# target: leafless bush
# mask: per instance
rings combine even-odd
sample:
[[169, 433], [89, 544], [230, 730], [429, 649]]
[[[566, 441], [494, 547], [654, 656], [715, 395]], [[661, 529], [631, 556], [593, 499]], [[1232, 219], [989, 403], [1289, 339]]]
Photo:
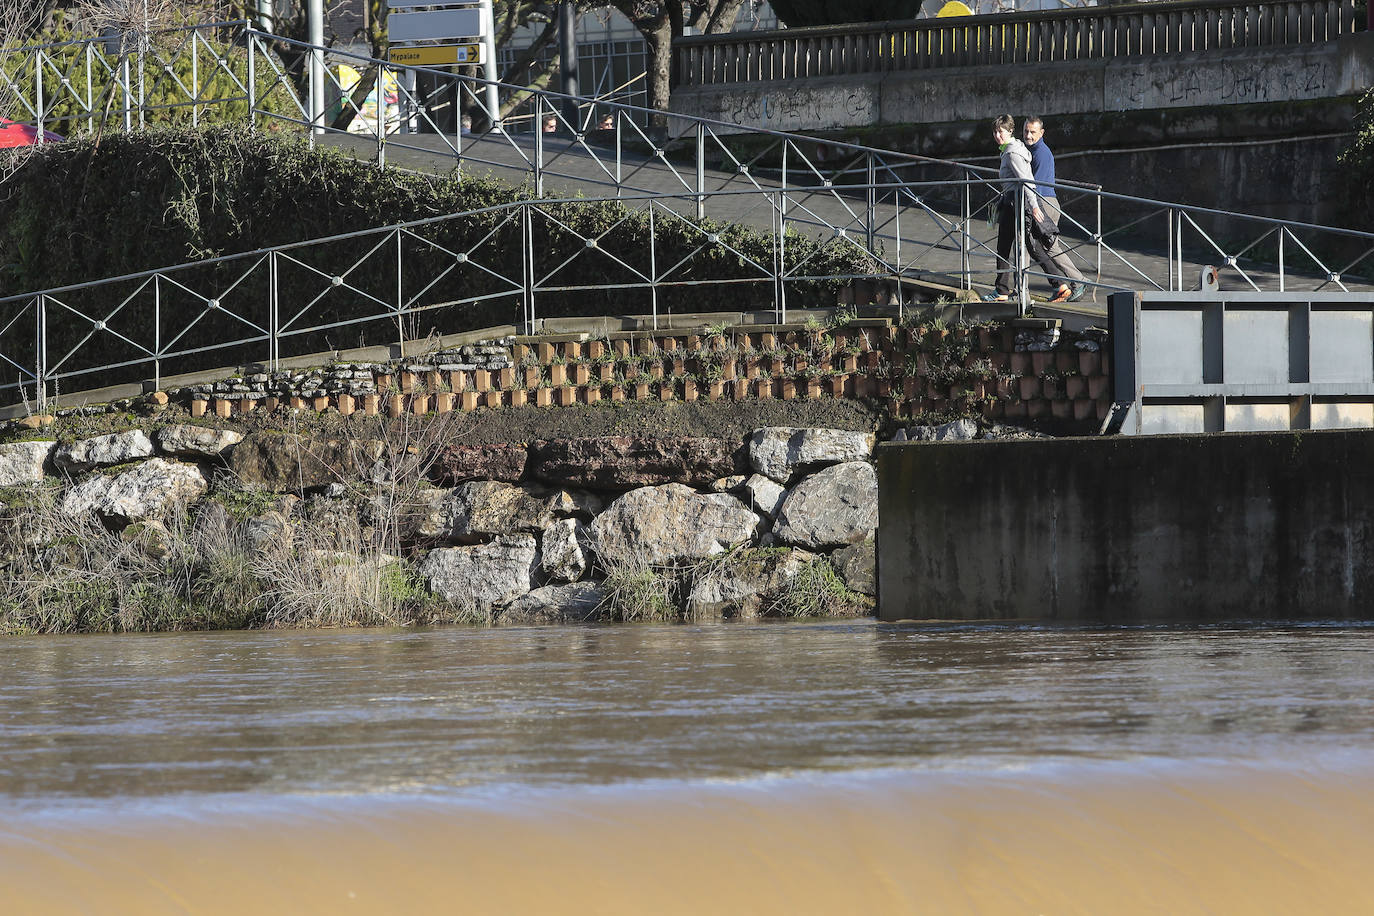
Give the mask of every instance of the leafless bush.
[[251, 626], [258, 609], [257, 587], [247, 567], [248, 550], [238, 531], [218, 523], [206, 512], [194, 519], [183, 510], [173, 511], [161, 520], [137, 522], [118, 532], [109, 530], [93, 513], [68, 514], [62, 511], [59, 490], [39, 488], [20, 514], [29, 533], [24, 539], [8, 539], [10, 567], [0, 579], [0, 632], [114, 632], [204, 629]]
[[673, 621], [680, 617], [682, 582], [681, 571], [674, 565], [654, 564], [642, 550], [630, 549], [616, 556], [600, 558], [605, 577], [602, 586], [604, 597], [597, 610], [603, 619], [614, 621]]

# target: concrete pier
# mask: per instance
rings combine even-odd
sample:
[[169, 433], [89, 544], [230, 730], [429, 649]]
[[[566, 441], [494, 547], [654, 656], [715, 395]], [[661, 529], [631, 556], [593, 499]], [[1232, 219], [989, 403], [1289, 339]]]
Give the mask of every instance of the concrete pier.
[[879, 482], [880, 524], [878, 535], [879, 616], [883, 619], [993, 619], [1123, 623], [1231, 619], [1374, 618], [1374, 430], [1250, 433], [955, 443], [893, 443], [880, 445], [875, 454]]

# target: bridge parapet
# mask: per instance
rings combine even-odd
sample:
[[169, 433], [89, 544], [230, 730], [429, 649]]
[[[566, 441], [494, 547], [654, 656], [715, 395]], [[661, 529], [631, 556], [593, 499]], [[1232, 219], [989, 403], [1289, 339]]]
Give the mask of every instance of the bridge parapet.
[[1099, 60], [1224, 49], [1305, 45], [1332, 41], [1359, 29], [1354, 0], [1278, 0], [1274, 2], [1218, 2], [1214, 0], [1185, 0], [1181, 2], [1150, 2], [1019, 13], [803, 28], [690, 37], [676, 41], [673, 48], [673, 79], [678, 87], [910, 71], [955, 67]]

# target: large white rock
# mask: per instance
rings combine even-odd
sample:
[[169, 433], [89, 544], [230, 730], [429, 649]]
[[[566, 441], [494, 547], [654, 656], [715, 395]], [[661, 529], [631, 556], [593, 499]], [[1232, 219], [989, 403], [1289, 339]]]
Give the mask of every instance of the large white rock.
[[874, 442], [874, 435], [840, 430], [779, 427], [769, 427], [756, 430], [751, 434], [749, 448], [750, 462], [755, 471], [783, 484], [788, 483], [796, 474], [828, 465], [867, 459], [871, 456]]
[[51, 441], [28, 441], [0, 445], [0, 487], [16, 486], [41, 482], [44, 477], [44, 467], [55, 449], [56, 443]]
[[243, 434], [236, 431], [191, 425], [172, 425], [161, 428], [155, 435], [159, 449], [165, 454], [180, 457], [216, 459], [222, 457], [226, 450], [243, 440]]
[[586, 569], [586, 559], [580, 543], [586, 538], [586, 527], [574, 518], [566, 518], [554, 522], [544, 528], [541, 538], [541, 551], [540, 568], [545, 577], [555, 582], [571, 582], [580, 579]]
[[771, 606], [795, 581], [801, 570], [819, 559], [817, 555], [798, 549], [784, 551], [768, 550], [741, 551], [724, 559], [693, 581], [686, 603], [688, 619], [738, 618], [747, 619], [767, 616]]
[[430, 589], [461, 609], [488, 612], [493, 606], [506, 603], [530, 591], [537, 553], [535, 537], [522, 534], [500, 538], [488, 544], [431, 550], [417, 570], [428, 581]]
[[734, 546], [750, 542], [757, 534], [760, 518], [732, 495], [721, 493], [701, 494], [683, 484], [665, 484], [631, 491], [616, 499], [595, 520], [589, 528], [589, 542], [604, 567], [625, 562], [650, 565], [664, 565], [678, 561], [690, 561], [717, 555]]
[[408, 539], [430, 539], [473, 542], [504, 534], [541, 532], [554, 521], [561, 518], [591, 519], [602, 508], [602, 502], [596, 495], [581, 490], [556, 490], [538, 486], [516, 486], [502, 481], [467, 481], [452, 489], [421, 489], [407, 495], [408, 504], [405, 508], [403, 530]]
[[134, 430], [98, 436], [58, 446], [53, 455], [54, 463], [67, 471], [78, 472], [98, 467], [114, 465], [152, 456], [155, 451], [152, 442], [142, 430]]
[[193, 465], [153, 458], [114, 478], [105, 494], [96, 503], [95, 510], [105, 518], [129, 522], [147, 518], [161, 517], [174, 506], [188, 504], [204, 495], [208, 489], [208, 484], [202, 472]]
[[771, 519], [775, 517], [787, 492], [785, 488], [766, 476], [759, 474], [749, 476], [742, 486], [743, 493], [742, 498], [747, 498], [753, 509]]
[[63, 497], [60, 508], [63, 515], [74, 516], [94, 511], [107, 494], [113, 482], [113, 477], [96, 475], [78, 484], [69, 487]]
[[528, 625], [584, 622], [595, 618], [605, 595], [598, 585], [588, 582], [579, 582], [567, 585], [548, 586], [533, 590], [497, 609], [494, 615], [494, 623], [510, 625]]
[[779, 542], [815, 550], [857, 543], [872, 535], [878, 524], [877, 476], [868, 462], [854, 461], [825, 468], [791, 489], [780, 507], [773, 533]]

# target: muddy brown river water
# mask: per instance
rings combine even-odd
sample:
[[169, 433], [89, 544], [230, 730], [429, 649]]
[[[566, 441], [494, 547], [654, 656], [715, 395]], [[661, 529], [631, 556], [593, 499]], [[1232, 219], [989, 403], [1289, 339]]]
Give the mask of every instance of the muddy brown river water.
[[1090, 629], [882, 624], [850, 621], [748, 625], [260, 632], [4, 639], [0, 651], [0, 913], [1217, 913], [1374, 912], [1366, 861], [1374, 850], [1374, 626], [1335, 623], [1256, 627]]

